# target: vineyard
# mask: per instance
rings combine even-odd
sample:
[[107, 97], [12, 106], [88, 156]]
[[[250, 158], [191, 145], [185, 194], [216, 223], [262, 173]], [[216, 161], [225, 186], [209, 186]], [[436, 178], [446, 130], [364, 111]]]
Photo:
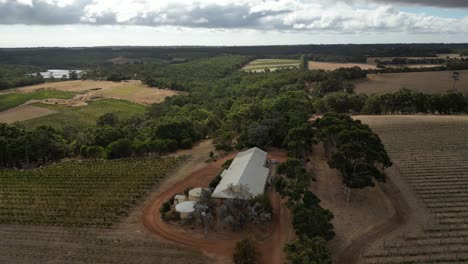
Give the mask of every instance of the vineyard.
[[123, 216], [127, 215], [130, 208], [143, 196], [160, 182], [169, 172], [183, 161], [186, 157], [175, 157], [171, 158], [150, 158], [104, 161], [69, 161], [56, 164], [37, 169], [21, 171], [15, 170], [4, 170], [0, 171], [0, 224], [35, 224], [53, 226], [75, 226], [108, 227], [117, 222]]
[[18, 264], [27, 263], [66, 263], [70, 264], [93, 263], [107, 264], [128, 263], [148, 264], [152, 263], [165, 264], [200, 264], [210, 263], [210, 260], [198, 253], [159, 242], [150, 238], [131, 235], [122, 235], [127, 231], [114, 228], [110, 229], [88, 228], [72, 228], [50, 227], [43, 229], [33, 226], [0, 225], [0, 234], [2, 238], [0, 245], [0, 263]]
[[368, 124], [379, 134], [383, 141], [404, 180], [409, 186], [419, 201], [429, 211], [430, 219], [428, 224], [422, 223], [409, 232], [389, 241], [385, 241], [380, 246], [372, 248], [363, 253], [364, 263], [372, 264], [383, 263], [468, 263], [468, 257], [468, 116], [362, 116], [357, 118]]

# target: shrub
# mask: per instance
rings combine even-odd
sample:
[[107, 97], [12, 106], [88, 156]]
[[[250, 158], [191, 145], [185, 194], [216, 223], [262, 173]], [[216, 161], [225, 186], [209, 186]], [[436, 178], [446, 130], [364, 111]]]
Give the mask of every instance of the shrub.
[[167, 201], [168, 202], [163, 203], [160, 209], [160, 212], [163, 214], [169, 212], [171, 208], [171, 204]]
[[120, 139], [110, 144], [107, 148], [108, 158], [112, 159], [128, 157], [131, 156], [132, 152], [132, 141], [128, 139]]
[[220, 175], [216, 176], [209, 184], [209, 188], [213, 190], [215, 189], [221, 180], [222, 179]]
[[180, 146], [178, 147], [185, 149], [191, 149], [193, 143], [191, 138], [187, 138], [183, 139], [180, 143]]
[[318, 263], [323, 264], [331, 264], [330, 252], [327, 248], [325, 240], [319, 237], [310, 238], [306, 236], [301, 236], [300, 239], [286, 245], [284, 250], [287, 254], [286, 261], [285, 263], [290, 264], [314, 264]]
[[252, 240], [248, 239], [245, 239], [238, 242], [237, 242], [233, 256], [233, 260], [235, 264], [254, 264], [258, 263], [256, 257], [257, 259], [257, 254], [255, 246]]

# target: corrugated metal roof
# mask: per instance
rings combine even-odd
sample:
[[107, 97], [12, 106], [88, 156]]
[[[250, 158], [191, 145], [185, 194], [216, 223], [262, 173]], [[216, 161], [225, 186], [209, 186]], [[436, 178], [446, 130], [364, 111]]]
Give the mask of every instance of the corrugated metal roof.
[[243, 152], [239, 152], [227, 170], [223, 174], [221, 181], [213, 192], [212, 197], [219, 198], [236, 198], [236, 193], [234, 192], [239, 191], [240, 186], [244, 186], [253, 197], [264, 193], [266, 183], [269, 173], [269, 169], [265, 167], [267, 157], [267, 153], [258, 148], [253, 148]]

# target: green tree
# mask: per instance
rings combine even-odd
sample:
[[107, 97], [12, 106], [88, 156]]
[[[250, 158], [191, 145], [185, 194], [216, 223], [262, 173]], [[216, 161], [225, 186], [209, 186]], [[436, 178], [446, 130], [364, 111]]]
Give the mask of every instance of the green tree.
[[290, 264], [331, 264], [331, 255], [326, 245], [326, 241], [319, 237], [314, 237], [310, 238], [307, 236], [300, 236], [300, 238], [292, 242], [293, 243], [286, 244], [284, 250], [287, 255], [285, 263]]
[[257, 251], [255, 245], [253, 241], [249, 239], [245, 239], [236, 243], [236, 244], [233, 256], [233, 262], [236, 264], [254, 264], [258, 263], [257, 258]]
[[130, 157], [132, 153], [132, 141], [128, 139], [124, 138], [125, 139], [120, 139], [116, 141], [111, 143], [107, 148], [107, 155], [109, 159], [114, 159], [121, 158]]

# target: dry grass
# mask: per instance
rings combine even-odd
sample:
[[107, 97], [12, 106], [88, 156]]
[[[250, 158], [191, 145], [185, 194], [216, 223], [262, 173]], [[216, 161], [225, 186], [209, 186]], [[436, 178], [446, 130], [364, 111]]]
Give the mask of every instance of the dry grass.
[[270, 71], [274, 71], [278, 69], [287, 68], [295, 68], [299, 67], [299, 61], [297, 60], [281, 59], [258, 59], [251, 62], [243, 68], [243, 70], [248, 71], [258, 72], [262, 72], [266, 69], [269, 69]]
[[126, 85], [105, 89], [100, 90], [93, 93], [96, 96], [101, 96], [105, 98], [121, 99], [130, 101], [146, 105], [162, 102], [167, 97], [179, 94], [177, 91], [153, 88], [149, 87], [140, 83], [134, 83], [136, 84]]
[[[49, 89], [66, 91], [77, 92], [82, 92], [90, 90], [99, 88], [104, 89], [112, 88], [121, 86], [125, 83], [105, 81], [81, 80], [75, 81], [69, 81], [46, 83], [13, 89], [7, 90], [9, 92], [31, 92], [42, 89]], [[139, 81], [132, 81], [124, 84], [134, 84], [139, 83]]]
[[320, 70], [318, 69], [328, 70], [332, 71], [340, 68], [344, 68], [359, 67], [364, 70], [371, 69], [376, 69], [376, 65], [369, 64], [363, 63], [345, 63], [325, 62], [309, 61], [309, 69], [314, 70]]
[[0, 112], [0, 123], [12, 123], [18, 121], [22, 121], [36, 118], [56, 113], [58, 112], [52, 109], [51, 109], [34, 106], [32, 105], [26, 104], [17, 107]]
[[[340, 68], [344, 68], [359, 67], [364, 70], [369, 70], [376, 69], [377, 67], [374, 60], [377, 58], [369, 58], [367, 63], [345, 63], [325, 62], [309, 61], [309, 69], [314, 70], [319, 70], [319, 69], [332, 71]], [[439, 66], [441, 65], [429, 64], [417, 64], [413, 65], [406, 65], [406, 67], [411, 68], [430, 68]]]
[[53, 103], [61, 104], [71, 106], [79, 106], [86, 105], [87, 101], [95, 99], [106, 98], [127, 100], [133, 102], [146, 105], [162, 102], [166, 97], [180, 94], [176, 91], [152, 88], [142, 84], [141, 81], [134, 80], [122, 82], [99, 81], [83, 80], [85, 81], [78, 80], [80, 81], [68, 81], [42, 84], [7, 90], [6, 93], [29, 93], [40, 90], [57, 90], [75, 92], [80, 92], [81, 94], [72, 99], [55, 101]]
[[[356, 93], [373, 94], [382, 94], [396, 91], [402, 88], [407, 88], [415, 91], [427, 93], [444, 93], [453, 88], [452, 71], [444, 71], [440, 72], [425, 72], [403, 73], [392, 73], [379, 75], [370, 74], [366, 80], [356, 82]], [[468, 70], [460, 71], [460, 79], [457, 84], [458, 91], [468, 94]]]

